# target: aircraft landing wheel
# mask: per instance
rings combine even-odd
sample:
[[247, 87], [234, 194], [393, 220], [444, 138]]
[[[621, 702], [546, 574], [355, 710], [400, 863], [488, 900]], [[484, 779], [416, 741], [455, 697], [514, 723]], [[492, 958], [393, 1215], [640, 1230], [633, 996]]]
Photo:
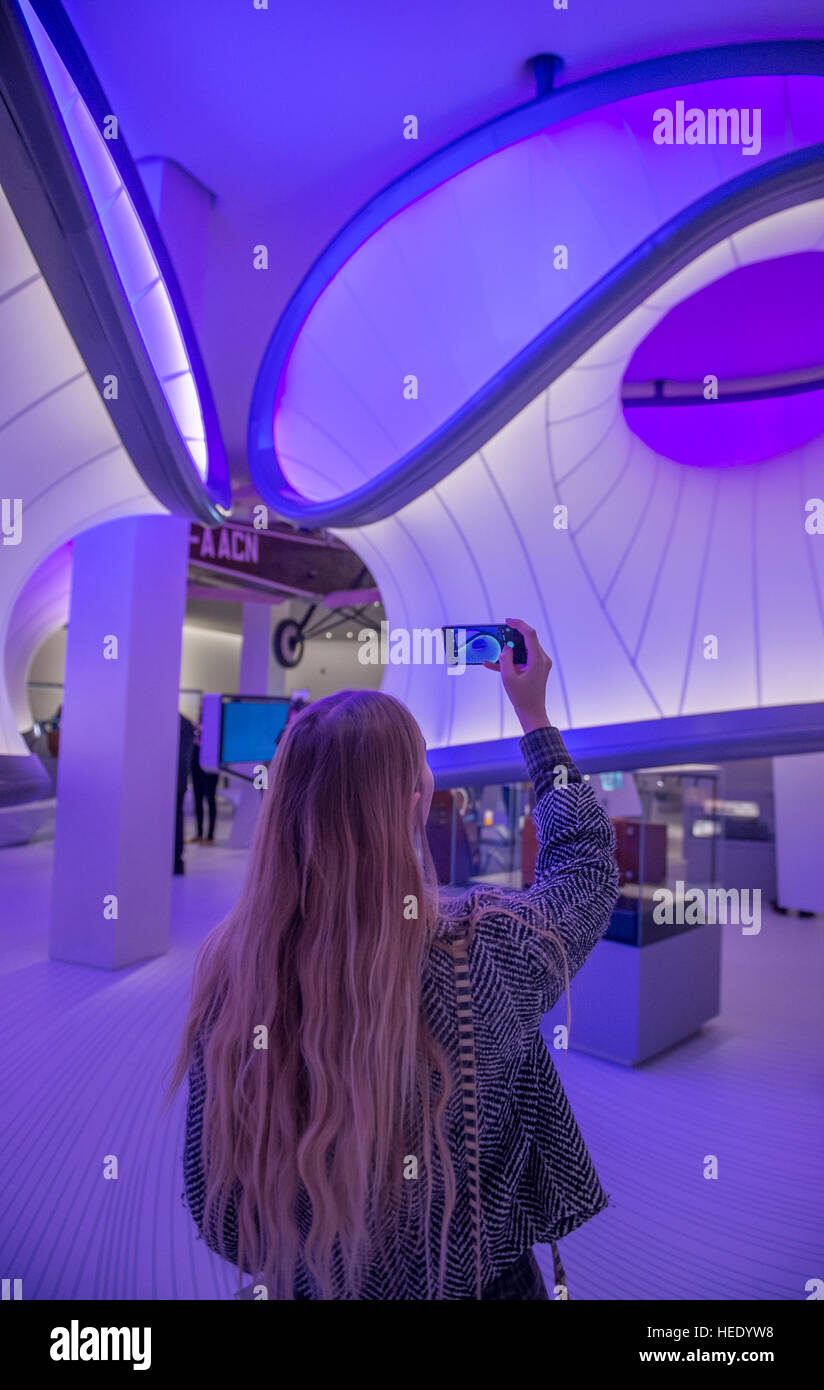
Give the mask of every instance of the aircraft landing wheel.
[[304, 648], [303, 630], [300, 624], [293, 619], [289, 618], [281, 621], [277, 626], [273, 635], [273, 652], [276, 660], [281, 667], [288, 668], [295, 668], [302, 659]]

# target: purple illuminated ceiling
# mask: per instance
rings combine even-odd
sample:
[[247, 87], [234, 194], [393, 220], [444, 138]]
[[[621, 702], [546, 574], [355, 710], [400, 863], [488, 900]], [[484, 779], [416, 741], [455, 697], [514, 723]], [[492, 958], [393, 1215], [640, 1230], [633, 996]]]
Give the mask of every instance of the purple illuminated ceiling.
[[[212, 283], [222, 287], [197, 326], [233, 466], [242, 470], [251, 390], [271, 328], [307, 269], [350, 217], [409, 168], [481, 124], [535, 97], [528, 56], [547, 49], [563, 56], [559, 88], [633, 62], [718, 44], [822, 37], [821, 0], [796, 0], [785, 6], [742, 0], [692, 0], [689, 5], [660, 4], [649, 0], [570, 0], [566, 10], [556, 10], [551, 0], [473, 0], [472, 6], [417, 0], [411, 25], [402, 11], [381, 0], [359, 0], [355, 8], [278, 3], [258, 11], [251, 2], [204, 6], [203, 0], [149, 0], [107, 7], [98, 0], [64, 0], [67, 10], [128, 137], [134, 159], [165, 153], [215, 192], [219, 214], [210, 252]], [[264, 226], [278, 244], [261, 292], [261, 276], [249, 272], [248, 249], [259, 241]], [[420, 116], [417, 141], [402, 139], [400, 121], [409, 110]]]
[[[430, 184], [412, 178], [363, 214], [315, 268], [281, 321], [259, 375], [250, 440], [260, 448], [253, 475], [273, 500], [290, 484], [296, 515], [313, 501], [363, 557], [380, 586], [390, 626], [426, 628], [480, 614], [526, 616], [541, 633], [556, 662], [554, 705], [561, 726], [580, 727], [818, 699], [824, 686], [824, 551], [805, 526], [809, 499], [824, 495], [824, 471], [815, 392], [774, 401], [709, 406], [701, 418], [713, 422], [712, 457], [705, 436], [690, 454], [682, 407], [622, 409], [622, 386], [629, 363], [656, 326], [690, 300], [679, 330], [719, 348], [719, 365], [671, 357], [678, 376], [788, 370], [817, 360], [796, 275], [809, 271], [815, 296], [824, 234], [824, 186], [816, 144], [824, 135], [824, 79], [807, 75], [753, 75], [680, 82], [550, 121], [536, 106], [535, 129], [490, 151], [491, 136], [451, 152]], [[480, 680], [450, 681], [437, 669], [413, 664], [388, 670], [382, 687], [410, 704], [432, 746], [481, 742], [517, 731], [497, 688]], [[761, 140], [755, 154], [733, 144], [659, 144], [653, 137], [657, 111], [684, 108], [761, 110]], [[704, 321], [719, 283], [727, 316], [737, 318], [760, 278], [786, 304], [752, 333], [776, 338], [739, 357], [739, 334]], [[619, 312], [605, 322], [592, 312], [567, 359], [553, 360], [553, 333], [616, 281], [627, 290]], [[442, 444], [474, 412], [488, 431], [463, 452]], [[636, 286], [632, 274], [650, 247], [661, 256], [651, 280]], [[657, 445], [638, 438], [640, 418], [670, 432]], [[734, 281], [733, 272], [797, 256], [799, 261]], [[784, 201], [769, 199], [787, 170], [801, 175]], [[399, 477], [411, 485], [400, 506], [381, 511]], [[493, 429], [482, 415], [491, 396], [499, 402]], [[711, 234], [690, 240], [704, 215]], [[785, 349], [795, 341], [802, 356], [788, 360]], [[743, 186], [748, 199], [727, 210]]]
[[688, 381], [702, 379], [707, 371], [728, 378], [764, 375], [796, 368], [824, 365], [824, 335], [821, 328], [824, 311], [824, 251], [811, 251], [744, 265], [675, 306], [634, 351], [625, 375], [627, 382], [667, 378]]
[[[824, 137], [823, 78], [803, 75], [735, 77], [683, 83], [618, 99], [553, 123], [549, 100], [544, 127], [485, 156], [479, 155], [428, 189], [420, 188], [393, 214], [387, 212], [336, 268], [332, 252], [299, 292], [303, 320], [294, 313], [280, 325], [261, 373], [252, 438], [260, 440], [261, 455], [250, 457], [258, 488], [277, 506], [275, 470], [305, 500], [333, 504], [399, 469], [413, 475], [418, 455], [484, 404], [492, 382], [511, 371], [517, 359], [663, 225], [729, 183]], [[653, 138], [658, 111], [684, 107], [761, 112], [758, 147], [740, 144], [662, 145]], [[554, 261], [556, 246], [565, 247], [569, 259], [560, 271]], [[415, 377], [414, 397], [402, 390], [409, 373]], [[268, 411], [260, 382], [268, 371]]]
[[660, 455], [691, 466], [706, 468], [754, 463], [786, 453], [813, 440], [824, 431], [824, 391], [815, 391], [746, 402], [710, 402], [690, 405], [626, 409], [625, 416], [632, 431], [651, 449]]
[[[762, 377], [820, 366], [824, 377], [824, 339], [822, 335], [822, 307], [824, 303], [824, 252], [810, 251], [742, 266], [676, 305], [638, 346], [625, 372], [624, 382], [664, 381], [702, 383], [708, 373], [720, 381]], [[788, 452], [824, 433], [824, 390], [811, 390], [744, 402], [706, 401], [698, 404], [625, 407], [626, 420], [633, 432], [657, 453], [686, 464], [703, 467], [751, 463]]]
[[92, 118], [83, 97], [29, 1], [21, 0], [21, 11], [29, 27], [68, 136], [77, 157], [128, 302], [175, 423], [201, 481], [208, 482], [210, 469], [204, 422], [196, 383], [172, 300], [162, 276], [150, 242], [138, 216], [106, 140]]

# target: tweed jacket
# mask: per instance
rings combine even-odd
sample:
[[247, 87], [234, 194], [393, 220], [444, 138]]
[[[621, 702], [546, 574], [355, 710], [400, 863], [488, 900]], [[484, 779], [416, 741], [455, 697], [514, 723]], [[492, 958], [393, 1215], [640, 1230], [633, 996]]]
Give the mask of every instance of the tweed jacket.
[[[493, 907], [477, 919], [468, 952], [475, 1072], [481, 1212], [481, 1278], [485, 1288], [535, 1243], [558, 1240], [609, 1205], [541, 1033], [542, 1019], [565, 991], [560, 953], [533, 927], [553, 927], [563, 942], [570, 979], [578, 972], [605, 931], [618, 894], [613, 825], [572, 762], [557, 728], [543, 728], [524, 735], [519, 744], [535, 791], [534, 818], [539, 845], [533, 886], [525, 892], [493, 892]], [[413, 1214], [396, 1231], [389, 1254], [374, 1259], [360, 1295], [365, 1300], [418, 1300], [433, 1296], [426, 1278], [426, 1248], [436, 1270], [443, 1194], [436, 1186], [428, 1231]], [[457, 1085], [446, 1109], [446, 1127], [458, 1186], [449, 1237], [444, 1298], [458, 1300], [476, 1297], [476, 1262], [461, 1095]], [[231, 1203], [221, 1237], [202, 1229], [205, 1186], [201, 1157], [201, 1130], [206, 1084], [199, 1048], [190, 1069], [184, 1160], [185, 1201], [206, 1243], [229, 1260], [236, 1260], [236, 1231]], [[433, 947], [424, 972], [422, 1001], [428, 1020], [458, 1074], [457, 996], [455, 964], [447, 952]], [[446, 909], [449, 930], [470, 914], [474, 898], [469, 894]], [[295, 1297], [313, 1298], [312, 1283], [302, 1267], [296, 1272]], [[299, 1228], [305, 1237], [311, 1217], [307, 1199], [296, 1207]], [[501, 912], [505, 907], [518, 915], [520, 922]]]

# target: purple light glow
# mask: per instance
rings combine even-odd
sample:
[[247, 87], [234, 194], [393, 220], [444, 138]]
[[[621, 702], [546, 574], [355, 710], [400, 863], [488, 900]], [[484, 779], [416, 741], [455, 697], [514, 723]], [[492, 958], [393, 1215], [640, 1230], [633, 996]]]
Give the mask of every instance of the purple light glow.
[[[626, 98], [563, 121], [481, 159], [414, 200], [380, 226], [340, 266], [303, 319], [273, 394], [273, 441], [282, 471], [297, 491], [313, 501], [339, 498], [388, 470], [444, 425], [520, 351], [665, 221], [735, 176], [824, 136], [823, 82], [819, 77], [771, 76], [711, 80]], [[762, 110], [760, 150], [745, 159], [737, 146], [660, 146], [653, 141], [655, 111], [680, 101], [699, 106]], [[418, 396], [406, 398], [401, 387], [407, 372], [417, 376]], [[560, 272], [554, 265], [554, 247], [568, 247], [568, 268]]]
[[824, 364], [820, 309], [824, 302], [824, 252], [809, 251], [747, 264], [707, 286], [674, 307], [638, 346], [629, 363], [624, 379], [631, 382], [664, 379], [698, 381], [709, 371], [724, 379], [763, 375]]
[[[709, 372], [721, 382], [824, 365], [820, 318], [810, 307], [824, 303], [824, 253], [810, 251], [743, 266], [676, 305], [637, 347], [623, 379], [629, 382], [664, 380], [701, 383]], [[692, 466], [707, 467], [751, 463], [788, 452], [824, 432], [824, 390], [744, 402], [713, 402], [624, 409], [628, 426], [656, 453]]]
[[636, 408], [625, 410], [625, 418], [632, 431], [658, 454], [684, 464], [704, 468], [747, 464], [773, 458], [809, 442], [824, 431], [824, 391], [818, 391], [746, 402], [716, 402], [679, 406]]

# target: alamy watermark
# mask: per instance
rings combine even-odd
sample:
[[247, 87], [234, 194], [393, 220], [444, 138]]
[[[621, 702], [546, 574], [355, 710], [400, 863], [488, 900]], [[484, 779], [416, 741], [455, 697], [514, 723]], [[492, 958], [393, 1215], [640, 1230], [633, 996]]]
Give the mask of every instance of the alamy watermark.
[[438, 628], [390, 628], [386, 621], [380, 623], [380, 632], [373, 628], [361, 629], [358, 633], [358, 661], [365, 665], [446, 665], [448, 675], [463, 674], [467, 670], [465, 662], [448, 660], [442, 629]]
[[132, 1370], [143, 1371], [151, 1369], [151, 1327], [107, 1327], [81, 1326], [80, 1320], [72, 1320], [68, 1326], [56, 1326], [51, 1333], [50, 1358], [54, 1361], [132, 1361]]
[[666, 887], [654, 891], [653, 922], [658, 925], [685, 925], [724, 924], [741, 925], [743, 935], [759, 934], [761, 929], [761, 889], [711, 889], [693, 888], [685, 890], [685, 882], [677, 879], [674, 892]]
[[0, 531], [3, 545], [17, 546], [22, 542], [22, 499], [3, 497], [0, 501]]
[[653, 112], [653, 141], [660, 145], [738, 145], [743, 156], [757, 156], [761, 149], [761, 108], [710, 108], [706, 110], [693, 107], [686, 109], [684, 100], [677, 100], [674, 110], [662, 106]]

